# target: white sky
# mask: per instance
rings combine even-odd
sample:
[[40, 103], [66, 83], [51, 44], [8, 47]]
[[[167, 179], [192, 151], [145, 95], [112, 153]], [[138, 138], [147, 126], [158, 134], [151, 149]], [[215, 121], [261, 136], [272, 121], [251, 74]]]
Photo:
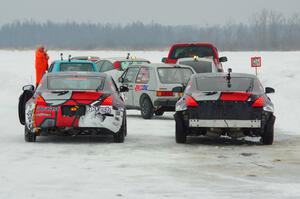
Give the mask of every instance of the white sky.
[[71, 21], [84, 22], [118, 23], [123, 24], [135, 21], [141, 21], [146, 23], [155, 22], [163, 24], [176, 25], [191, 25], [220, 24], [228, 22], [248, 22], [251, 15], [265, 8], [272, 11], [280, 12], [286, 16], [290, 16], [295, 13], [300, 13], [300, 0], [211, 0], [153, 0], [149, 1], [139, 0], [86, 0], [82, 1], [70, 0], [0, 0], [0, 25], [6, 23], [16, 20], [28, 20], [32, 19], [36, 21], [44, 21], [49, 20], [57, 22]]

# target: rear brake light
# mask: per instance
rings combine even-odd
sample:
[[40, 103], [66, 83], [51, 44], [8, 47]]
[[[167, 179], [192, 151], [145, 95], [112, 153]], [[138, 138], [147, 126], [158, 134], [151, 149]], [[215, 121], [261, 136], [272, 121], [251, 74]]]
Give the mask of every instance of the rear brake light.
[[224, 92], [226, 93], [221, 93], [220, 100], [225, 101], [245, 101], [252, 95], [249, 93], [236, 93], [232, 92], [234, 93], [227, 92], [229, 93]]
[[262, 108], [264, 105], [264, 98], [262, 97], [260, 97], [256, 99], [252, 105], [252, 107], [257, 108]]
[[172, 91], [157, 91], [156, 94], [156, 96], [160, 97], [161, 96], [173, 96], [174, 95]]
[[46, 102], [42, 96], [40, 95], [38, 95], [36, 99], [36, 105], [45, 106], [46, 106]]
[[111, 95], [107, 97], [102, 101], [101, 105], [104, 106], [112, 106], [113, 104], [113, 96]]
[[189, 96], [187, 96], [185, 101], [187, 106], [190, 107], [195, 107], [199, 105], [193, 97]]
[[121, 62], [119, 61], [117, 61], [113, 63], [114, 68], [120, 70], [121, 68]]

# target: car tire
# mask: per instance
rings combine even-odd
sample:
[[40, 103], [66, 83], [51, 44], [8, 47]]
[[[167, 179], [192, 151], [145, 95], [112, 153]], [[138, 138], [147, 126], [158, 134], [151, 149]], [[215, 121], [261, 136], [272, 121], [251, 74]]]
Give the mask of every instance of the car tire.
[[154, 108], [151, 101], [148, 97], [145, 97], [141, 102], [141, 114], [144, 119], [151, 119], [153, 116], [154, 112]]
[[272, 145], [274, 140], [274, 130], [275, 116], [271, 115], [266, 125], [265, 126], [264, 131], [262, 137], [262, 143], [265, 145]]
[[154, 112], [156, 116], [162, 116], [164, 113], [164, 111], [160, 109], [159, 109]]
[[36, 142], [36, 137], [35, 133], [30, 131], [26, 126], [26, 124], [24, 129], [25, 141], [28, 142]]
[[117, 143], [123, 143], [125, 139], [125, 135], [128, 133], [126, 133], [127, 131], [126, 121], [126, 117], [124, 114], [123, 118], [123, 122], [121, 127], [119, 131], [118, 132], [114, 134], [114, 142]]
[[179, 113], [175, 113], [174, 118], [175, 116], [175, 124], [176, 122], [175, 131], [175, 137], [176, 143], [182, 143], [180, 144], [186, 143], [187, 133], [187, 129], [184, 124], [182, 116], [183, 115]]

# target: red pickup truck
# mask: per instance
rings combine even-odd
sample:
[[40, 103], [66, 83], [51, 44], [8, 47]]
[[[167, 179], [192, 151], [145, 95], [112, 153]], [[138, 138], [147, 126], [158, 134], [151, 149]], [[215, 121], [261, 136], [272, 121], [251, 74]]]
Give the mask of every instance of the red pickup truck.
[[174, 44], [171, 48], [169, 52], [168, 57], [162, 58], [162, 62], [169, 64], [174, 64], [176, 63], [178, 59], [182, 58], [195, 57], [195, 56], [201, 58], [201, 57], [212, 58], [219, 71], [223, 71], [223, 68], [221, 62], [225, 62], [227, 61], [227, 57], [219, 57], [218, 51], [216, 47], [212, 44], [208, 43], [184, 43], [182, 44]]

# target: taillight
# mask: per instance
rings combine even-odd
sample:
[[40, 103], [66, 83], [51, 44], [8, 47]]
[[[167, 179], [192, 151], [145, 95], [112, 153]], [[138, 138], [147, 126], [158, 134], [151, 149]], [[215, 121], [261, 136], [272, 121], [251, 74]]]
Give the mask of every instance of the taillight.
[[40, 95], [38, 95], [36, 99], [36, 105], [45, 106], [46, 106], [46, 102], [42, 96]]
[[262, 97], [260, 97], [256, 99], [252, 105], [252, 107], [257, 108], [262, 108], [264, 105], [264, 98]]
[[246, 93], [234, 92], [230, 93], [232, 92], [222, 92], [220, 98], [220, 100], [225, 101], [246, 101], [251, 95], [250, 93]]
[[187, 96], [185, 102], [186, 102], [186, 106], [191, 107], [195, 107], [199, 105], [193, 97], [189, 96]]
[[113, 104], [113, 96], [111, 95], [107, 97], [102, 101], [101, 106], [112, 106]]
[[174, 95], [172, 91], [157, 91], [156, 94], [156, 96], [160, 97], [163, 96], [173, 96]]
[[118, 70], [122, 69], [121, 68], [121, 62], [119, 61], [117, 61], [113, 63], [114, 68]]

